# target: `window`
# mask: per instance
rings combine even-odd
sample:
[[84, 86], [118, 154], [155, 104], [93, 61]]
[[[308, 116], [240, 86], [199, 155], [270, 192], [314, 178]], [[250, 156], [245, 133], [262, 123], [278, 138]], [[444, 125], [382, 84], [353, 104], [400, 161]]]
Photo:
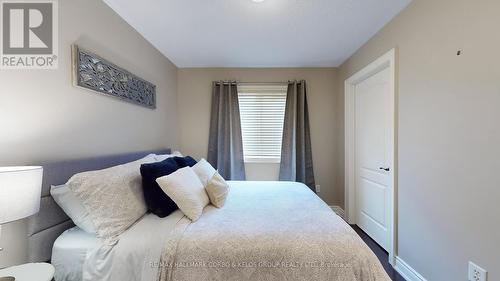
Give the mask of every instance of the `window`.
[[281, 149], [285, 108], [287, 85], [274, 86], [252, 85], [241, 85], [238, 87], [239, 95], [239, 103], [241, 119], [243, 144], [244, 156], [245, 162], [264, 163], [279, 163], [281, 159]]

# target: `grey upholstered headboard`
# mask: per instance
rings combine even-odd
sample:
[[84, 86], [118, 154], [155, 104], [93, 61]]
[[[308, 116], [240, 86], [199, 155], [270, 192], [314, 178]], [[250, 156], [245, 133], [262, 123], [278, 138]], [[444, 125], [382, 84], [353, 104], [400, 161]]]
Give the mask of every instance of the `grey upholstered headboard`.
[[28, 240], [29, 260], [32, 262], [38, 262], [49, 261], [51, 257], [53, 243], [60, 234], [74, 225], [67, 215], [63, 212], [50, 195], [50, 189], [51, 185], [58, 185], [66, 183], [69, 178], [76, 173], [93, 170], [102, 169], [136, 160], [141, 158], [150, 153], [161, 154], [165, 154], [170, 153], [170, 149], [164, 149], [162, 150], [142, 152], [75, 160], [53, 163], [41, 164], [44, 170], [42, 188], [40, 211], [29, 219], [28, 230]]

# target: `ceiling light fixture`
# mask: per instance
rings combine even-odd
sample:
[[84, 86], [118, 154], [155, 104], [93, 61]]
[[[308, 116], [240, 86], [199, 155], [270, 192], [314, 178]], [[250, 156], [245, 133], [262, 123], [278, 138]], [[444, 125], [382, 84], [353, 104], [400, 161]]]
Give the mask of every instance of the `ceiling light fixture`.
[[258, 3], [264, 2], [264, 0], [252, 0], [253, 2]]

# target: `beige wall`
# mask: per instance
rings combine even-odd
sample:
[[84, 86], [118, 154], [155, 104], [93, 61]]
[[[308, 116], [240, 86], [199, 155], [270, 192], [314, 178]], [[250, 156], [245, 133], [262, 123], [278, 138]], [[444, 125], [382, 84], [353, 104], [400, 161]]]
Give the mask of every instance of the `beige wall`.
[[[199, 158], [207, 156], [211, 94], [211, 81], [231, 79], [248, 82], [275, 82], [286, 81], [290, 79], [306, 79], [308, 84], [308, 99], [310, 114], [311, 136], [316, 183], [321, 185], [321, 191], [320, 195], [328, 204], [337, 205], [344, 201], [339, 192], [340, 188], [336, 186], [339, 176], [339, 168], [337, 159], [342, 152], [338, 150], [340, 146], [336, 143], [338, 139], [334, 132], [335, 124], [339, 115], [334, 111], [338, 108], [337, 103], [338, 95], [335, 94], [338, 89], [336, 77], [338, 72], [333, 68], [266, 69], [220, 68], [213, 69], [178, 69], [178, 93], [180, 138], [181, 151]], [[270, 167], [264, 176], [271, 179], [277, 171], [276, 167]], [[251, 166], [250, 179], [255, 179], [260, 172]]]
[[245, 163], [245, 175], [247, 181], [279, 181], [279, 177], [280, 163]]
[[[500, 182], [497, 175], [500, 168], [500, 35], [499, 31], [500, 21], [500, 1], [494, 0], [473, 1], [465, 0], [414, 0], [412, 4], [342, 65], [339, 71], [339, 81], [343, 81], [358, 70], [390, 49], [396, 47], [399, 54], [399, 213], [399, 256], [428, 280], [467, 280], [467, 262], [471, 260], [489, 270], [489, 280], [500, 280], [500, 238], [499, 214]], [[343, 117], [343, 102], [336, 104], [337, 120]], [[343, 136], [343, 127], [334, 133], [341, 140]], [[339, 83], [339, 98], [343, 99], [343, 84]], [[459, 49], [463, 50], [461, 56], [456, 55]]]
[[[177, 87], [177, 68], [146, 41], [132, 28], [100, 0], [65, 0], [59, 2], [59, 68], [55, 70], [32, 70], [26, 71], [0, 70], [0, 165], [19, 165], [89, 156], [111, 154], [169, 147], [177, 147], [177, 103], [176, 99]], [[112, 62], [157, 85], [157, 110], [152, 110], [111, 98], [72, 86], [71, 75], [70, 46], [74, 43], [93, 51]], [[0, 267], [23, 262], [26, 257], [25, 221], [4, 225], [0, 243], [6, 250], [0, 254]]]

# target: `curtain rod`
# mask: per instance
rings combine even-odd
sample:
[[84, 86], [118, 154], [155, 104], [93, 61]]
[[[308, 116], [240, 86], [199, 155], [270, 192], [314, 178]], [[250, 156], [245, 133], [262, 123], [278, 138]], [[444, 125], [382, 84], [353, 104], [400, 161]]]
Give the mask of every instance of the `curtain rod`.
[[300, 80], [288, 80], [290, 81], [276, 82], [247, 82], [229, 81], [214, 81], [215, 84], [220, 84], [221, 82], [224, 84], [230, 84], [228, 83], [242, 85], [247, 84], [251, 84], [270, 85], [286, 85], [291, 82], [295, 82], [295, 81], [299, 83], [302, 81]]
[[252, 84], [269, 85], [277, 84], [280, 85], [284, 85], [288, 84], [288, 80], [287, 82], [237, 82], [237, 84]]

